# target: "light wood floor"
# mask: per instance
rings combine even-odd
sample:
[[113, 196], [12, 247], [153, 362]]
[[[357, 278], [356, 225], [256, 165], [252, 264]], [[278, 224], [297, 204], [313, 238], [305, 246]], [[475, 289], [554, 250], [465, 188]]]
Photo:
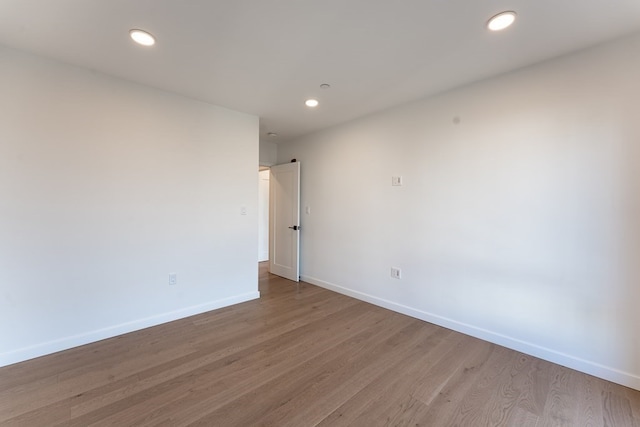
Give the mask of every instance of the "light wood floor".
[[186, 426], [403, 426], [640, 426], [640, 396], [639, 392], [411, 318], [304, 283], [297, 293], [295, 284], [271, 275], [260, 265], [260, 299], [0, 369], [0, 426]]

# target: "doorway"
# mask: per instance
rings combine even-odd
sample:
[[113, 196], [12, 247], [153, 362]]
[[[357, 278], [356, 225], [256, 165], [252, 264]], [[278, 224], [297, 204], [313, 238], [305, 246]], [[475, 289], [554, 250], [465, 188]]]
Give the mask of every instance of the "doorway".
[[295, 159], [288, 163], [272, 166], [270, 170], [269, 207], [270, 237], [269, 258], [270, 272], [298, 283], [300, 277], [299, 273], [300, 225], [300, 164]]
[[300, 237], [300, 163], [294, 161], [269, 167], [265, 166], [259, 166], [259, 178], [258, 229], [259, 238], [258, 263], [269, 261], [269, 272], [298, 283], [300, 276], [299, 259]]
[[270, 168], [265, 166], [259, 166], [259, 190], [258, 213], [258, 227], [259, 237], [258, 258], [258, 262], [264, 262], [269, 260], [269, 190]]

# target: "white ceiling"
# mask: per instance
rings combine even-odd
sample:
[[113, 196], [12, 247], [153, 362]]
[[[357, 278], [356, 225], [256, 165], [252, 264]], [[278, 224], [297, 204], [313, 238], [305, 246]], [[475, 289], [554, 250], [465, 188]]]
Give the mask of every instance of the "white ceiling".
[[[261, 140], [270, 131], [280, 135], [270, 141], [284, 141], [384, 109], [635, 32], [640, 30], [640, 0], [219, 0], [0, 0], [0, 44], [35, 53], [261, 117]], [[484, 27], [488, 18], [504, 9], [518, 12], [517, 24], [501, 33], [491, 33]], [[133, 44], [127, 35], [130, 28], [146, 29], [157, 37], [157, 45], [148, 49]], [[303, 106], [306, 97], [316, 97], [322, 103], [314, 111]], [[332, 84], [329, 90], [319, 89], [322, 83]]]

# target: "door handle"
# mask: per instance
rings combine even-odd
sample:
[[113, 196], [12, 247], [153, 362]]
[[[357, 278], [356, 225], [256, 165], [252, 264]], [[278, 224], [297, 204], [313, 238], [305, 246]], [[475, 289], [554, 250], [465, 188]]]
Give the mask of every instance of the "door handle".
[[287, 227], [290, 229], [296, 230], [296, 231], [301, 229], [301, 227], [296, 225], [292, 226]]

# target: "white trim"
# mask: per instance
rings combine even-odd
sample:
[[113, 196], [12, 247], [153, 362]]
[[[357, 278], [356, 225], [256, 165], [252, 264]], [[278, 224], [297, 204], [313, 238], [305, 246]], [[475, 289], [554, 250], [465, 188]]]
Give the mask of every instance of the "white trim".
[[585, 373], [635, 389], [640, 391], [640, 376], [623, 371], [551, 349], [485, 329], [427, 312], [390, 301], [324, 281], [313, 277], [303, 275], [300, 280], [345, 295], [412, 317], [496, 344]]
[[3, 353], [0, 353], [0, 367], [20, 362], [102, 340], [184, 318], [255, 299], [260, 297], [259, 291], [256, 291], [238, 295], [161, 314], [116, 325], [93, 331], [48, 342]]

